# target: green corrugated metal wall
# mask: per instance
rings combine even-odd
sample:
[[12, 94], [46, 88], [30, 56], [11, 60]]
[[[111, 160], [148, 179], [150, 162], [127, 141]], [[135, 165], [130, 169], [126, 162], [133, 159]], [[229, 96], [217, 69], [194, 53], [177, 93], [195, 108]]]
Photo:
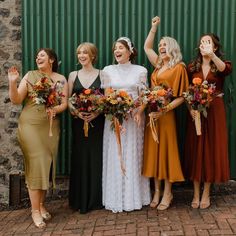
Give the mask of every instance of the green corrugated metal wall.
[[[75, 51], [78, 44], [84, 41], [90, 41], [96, 44], [99, 49], [99, 58], [97, 67], [102, 68], [113, 61], [111, 50], [112, 42], [120, 36], [128, 36], [133, 40], [139, 53], [137, 63], [146, 66], [150, 73], [152, 69], [145, 56], [143, 49], [144, 40], [150, 28], [150, 21], [153, 16], [158, 15], [161, 17], [161, 24], [158, 30], [157, 39], [164, 35], [168, 35], [177, 39], [181, 46], [184, 57], [184, 61], [188, 62], [192, 56], [198, 40], [201, 34], [207, 32], [213, 32], [219, 35], [222, 41], [227, 58], [236, 64], [236, 0], [22, 0], [23, 18], [22, 38], [23, 42], [23, 74], [28, 70], [35, 67], [34, 60], [36, 50], [41, 47], [50, 47], [55, 49], [62, 63], [59, 71], [67, 77], [69, 72], [76, 69], [76, 60]], [[236, 94], [235, 83], [232, 79], [236, 77], [236, 68], [232, 75], [228, 77], [225, 86], [225, 100], [227, 108], [227, 117], [229, 132], [229, 146], [231, 173], [231, 178], [236, 178], [236, 100]], [[70, 120], [67, 114], [62, 115], [62, 132], [61, 145], [58, 164], [58, 174], [68, 174], [69, 167], [70, 139]], [[184, 125], [184, 117], [179, 113], [181, 122], [180, 125]], [[180, 136], [180, 140], [183, 140], [184, 132], [183, 130]]]

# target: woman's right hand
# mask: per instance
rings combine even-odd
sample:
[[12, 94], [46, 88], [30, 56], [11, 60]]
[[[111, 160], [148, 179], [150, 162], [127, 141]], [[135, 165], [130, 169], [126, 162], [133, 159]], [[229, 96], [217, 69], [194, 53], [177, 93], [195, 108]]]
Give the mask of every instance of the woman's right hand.
[[88, 113], [86, 112], [78, 112], [77, 116], [81, 119], [85, 121], [88, 121]]
[[13, 66], [9, 68], [8, 71], [8, 76], [9, 82], [16, 82], [17, 81], [19, 77], [19, 73], [16, 67]]
[[156, 17], [152, 18], [152, 26], [153, 26], [157, 27], [160, 23], [160, 17], [158, 16], [154, 16]]

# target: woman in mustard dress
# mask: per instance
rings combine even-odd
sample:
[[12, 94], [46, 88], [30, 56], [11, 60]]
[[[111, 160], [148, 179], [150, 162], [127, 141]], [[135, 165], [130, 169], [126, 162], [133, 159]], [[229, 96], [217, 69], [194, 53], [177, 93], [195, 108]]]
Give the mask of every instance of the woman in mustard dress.
[[[58, 114], [65, 110], [67, 106], [67, 95], [68, 91], [67, 82], [64, 76], [56, 73], [58, 65], [57, 56], [52, 49], [44, 48], [38, 51], [36, 59], [37, 70], [30, 71], [23, 77], [17, 89], [17, 81], [19, 78], [19, 73], [15, 67], [10, 68], [8, 72], [9, 86], [9, 93], [12, 103], [21, 105], [24, 100], [24, 107], [19, 118], [18, 129], [18, 139], [24, 156], [25, 172], [25, 177], [32, 209], [32, 218], [36, 227], [41, 228], [46, 226], [44, 220], [49, 220], [51, 217], [50, 213], [44, 208], [44, 201], [47, 190], [49, 187], [50, 172], [52, 178], [53, 186], [55, 186], [55, 174], [56, 160], [59, 138], [59, 131], [60, 131]], [[34, 93], [33, 86], [42, 78], [48, 78], [52, 85], [60, 82], [64, 96], [62, 99], [61, 104], [53, 107], [54, 108], [46, 108], [44, 104], [37, 104], [31, 95]], [[52, 124], [52, 137], [49, 136], [49, 115], [54, 117]]]
[[[158, 210], [164, 210], [168, 208], [173, 198], [172, 192], [171, 191], [172, 183], [178, 181], [185, 181], [182, 173], [178, 150], [176, 126], [175, 115], [174, 109], [181, 104], [184, 100], [181, 96], [188, 86], [188, 79], [185, 66], [182, 62], [182, 57], [179, 46], [175, 39], [168, 37], [163, 37], [158, 44], [159, 56], [153, 49], [153, 43], [156, 31], [160, 21], [160, 17], [154, 17], [152, 20], [152, 27], [146, 39], [144, 47], [146, 55], [147, 55], [149, 60], [155, 68], [155, 69], [151, 77], [151, 87], [152, 87], [162, 84], [166, 85], [173, 90], [173, 97], [171, 102], [166, 107], [165, 112], [152, 112], [148, 115], [153, 117], [156, 121], [156, 126], [159, 142], [154, 141], [150, 126], [146, 126], [145, 132], [144, 151], [144, 156], [143, 175], [147, 177], [154, 177], [155, 187], [155, 193], [152, 201], [150, 205], [152, 207], [157, 207]], [[161, 180], [164, 180], [164, 191], [162, 199], [159, 205]]]

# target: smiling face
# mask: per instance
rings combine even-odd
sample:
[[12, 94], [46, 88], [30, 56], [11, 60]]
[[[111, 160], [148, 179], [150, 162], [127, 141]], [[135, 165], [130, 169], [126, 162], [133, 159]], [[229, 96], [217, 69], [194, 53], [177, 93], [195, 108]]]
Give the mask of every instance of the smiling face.
[[158, 49], [159, 53], [160, 56], [163, 61], [168, 60], [169, 60], [169, 57], [167, 51], [168, 51], [168, 47], [164, 39], [161, 39], [158, 45]]
[[114, 54], [115, 59], [119, 64], [123, 64], [128, 62], [130, 59], [131, 52], [129, 50], [125, 45], [120, 42], [116, 42], [114, 48], [113, 52]]
[[39, 70], [45, 70], [51, 68], [52, 68], [52, 63], [53, 65], [54, 60], [50, 59], [47, 53], [45, 52], [47, 51], [42, 50], [40, 51], [39, 51], [36, 57], [36, 63]]
[[91, 56], [88, 50], [85, 46], [81, 46], [77, 51], [78, 62], [83, 66], [86, 66], [92, 64], [92, 54]]

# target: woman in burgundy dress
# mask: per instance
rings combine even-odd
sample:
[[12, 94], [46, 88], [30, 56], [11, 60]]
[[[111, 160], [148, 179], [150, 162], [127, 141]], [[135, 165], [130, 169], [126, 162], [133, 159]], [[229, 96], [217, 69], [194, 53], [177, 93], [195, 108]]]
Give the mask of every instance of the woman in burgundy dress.
[[[207, 111], [207, 118], [201, 115], [201, 127], [202, 135], [197, 136], [193, 120], [196, 114], [194, 110], [190, 110], [190, 116], [188, 117], [185, 154], [184, 169], [186, 177], [193, 181], [194, 187], [194, 196], [191, 204], [192, 208], [199, 208], [204, 209], [210, 207], [210, 198], [209, 196], [211, 183], [219, 183], [229, 181], [228, 143], [227, 138], [226, 113], [224, 103], [222, 96], [217, 96], [211, 103]], [[188, 65], [188, 69], [190, 82], [197, 77], [207, 81], [216, 85], [216, 89], [219, 93], [223, 92], [224, 78], [232, 72], [231, 62], [222, 60], [222, 53], [220, 47], [221, 47], [219, 38], [213, 34], [206, 34], [201, 37], [197, 57]], [[200, 201], [200, 185], [202, 181], [204, 184], [202, 196]]]

